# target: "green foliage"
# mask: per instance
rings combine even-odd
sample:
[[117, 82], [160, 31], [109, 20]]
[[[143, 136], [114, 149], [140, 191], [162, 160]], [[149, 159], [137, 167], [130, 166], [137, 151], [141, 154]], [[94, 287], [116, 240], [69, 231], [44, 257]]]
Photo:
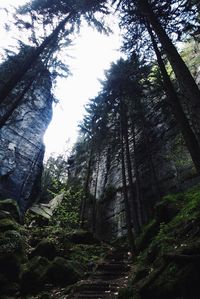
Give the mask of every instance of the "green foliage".
[[61, 190], [65, 188], [67, 183], [68, 172], [67, 168], [68, 164], [66, 160], [65, 155], [59, 155], [57, 156], [53, 156], [49, 157], [47, 161], [45, 162], [44, 167], [42, 178], [42, 186], [41, 195], [40, 197], [42, 202], [48, 201], [61, 192]]
[[81, 189], [77, 190], [70, 186], [68, 190], [64, 192], [64, 198], [62, 202], [55, 211], [51, 219], [49, 224], [52, 225], [60, 226], [66, 228], [71, 228], [73, 229], [78, 228], [79, 222], [79, 215], [81, 199], [83, 195], [83, 190]]
[[133, 297], [133, 289], [130, 287], [126, 288], [124, 288], [120, 289], [118, 294], [117, 299], [132, 299], [136, 297]]
[[180, 134], [176, 136], [176, 137], [172, 143], [171, 146], [171, 152], [168, 158], [174, 160], [175, 164], [177, 168], [182, 167], [186, 167], [192, 164], [191, 162], [191, 158], [188, 152], [182, 135]]
[[155, 219], [152, 219], [149, 223], [143, 226], [140, 234], [136, 240], [136, 245], [139, 250], [144, 250], [148, 245], [157, 232], [159, 227], [159, 225]]
[[[185, 242], [187, 236], [188, 243], [190, 236], [190, 230], [192, 231], [194, 226], [198, 224], [200, 217], [200, 186], [198, 185], [186, 191], [168, 195], [163, 198], [163, 201], [177, 206], [179, 207], [179, 211], [175, 217], [168, 223], [160, 223], [158, 233], [154, 235], [154, 236], [148, 247], [141, 253], [138, 259], [142, 263], [148, 260], [148, 257], [151, 252], [155, 252], [157, 257], [161, 257], [167, 253], [176, 251], [180, 251], [187, 246]], [[192, 239], [192, 233], [191, 235], [191, 241]]]
[[96, 245], [92, 245], [80, 244], [76, 244], [78, 245], [74, 245], [71, 250], [71, 254], [69, 255], [69, 259], [77, 262], [86, 267], [88, 267], [88, 265], [92, 263], [94, 265], [104, 257], [108, 249], [108, 247], [102, 244], [100, 245], [102, 246]]

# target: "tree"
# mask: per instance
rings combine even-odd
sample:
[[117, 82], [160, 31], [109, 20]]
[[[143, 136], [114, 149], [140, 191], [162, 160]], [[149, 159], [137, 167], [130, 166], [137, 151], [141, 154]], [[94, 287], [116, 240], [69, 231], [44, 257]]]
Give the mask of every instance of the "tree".
[[183, 110], [176, 92], [170, 79], [166, 69], [160, 52], [157, 46], [153, 33], [149, 24], [147, 23], [148, 32], [149, 32], [156, 55], [161, 74], [163, 79], [163, 83], [164, 89], [166, 93], [169, 104], [170, 105], [175, 116], [187, 146], [195, 166], [197, 172], [200, 172], [200, 148], [198, 142], [194, 133], [191, 128], [188, 120]]
[[[0, 128], [2, 128], [12, 115], [18, 106], [20, 106], [26, 99], [27, 96], [31, 102], [33, 92], [37, 86], [38, 82], [46, 77], [50, 78], [50, 87], [51, 89], [52, 79], [51, 73], [47, 69], [46, 65], [42, 61], [38, 61], [36, 65], [28, 71], [24, 77], [17, 86], [12, 92], [9, 97], [2, 106], [2, 113], [0, 121]], [[32, 50], [32, 47], [24, 47], [19, 54], [8, 58], [8, 60], [0, 65], [0, 69], [2, 74], [1, 81], [1, 85], [4, 85], [5, 80], [13, 75], [15, 69], [18, 65], [23, 63], [23, 62]]]
[[48, 202], [54, 196], [58, 194], [66, 189], [68, 176], [67, 168], [68, 164], [66, 160], [65, 155], [61, 155], [56, 156], [52, 156], [48, 158], [48, 159], [44, 164], [44, 168], [42, 176], [41, 193], [40, 197], [40, 201], [44, 202]]
[[59, 23], [59, 24], [53, 32], [45, 39], [41, 45], [31, 51], [31, 52], [25, 59], [23, 63], [19, 69], [18, 67], [16, 71], [9, 80], [1, 87], [0, 92], [0, 105], [2, 104], [16, 86], [22, 79], [27, 72], [37, 62], [40, 56], [49, 45], [57, 36], [59, 33], [64, 27], [66, 23], [69, 19], [71, 17], [67, 17]]
[[[57, 26], [53, 30], [51, 34], [44, 38], [40, 45], [33, 49], [33, 50], [26, 58], [23, 63], [9, 79], [0, 89], [0, 104], [2, 104], [16, 86], [22, 79], [26, 73], [38, 60], [45, 51], [55, 49], [58, 44], [59, 39], [63, 38], [69, 35], [69, 33], [73, 31], [76, 24], [80, 25], [81, 17], [84, 16], [88, 22], [93, 22], [101, 31], [104, 28], [100, 22], [96, 19], [94, 15], [96, 11], [102, 11], [106, 14], [106, 8], [102, 1], [99, 2], [93, 1], [89, 4], [79, 0], [74, 1], [69, 4], [64, 1], [54, 1], [52, 4], [52, 1], [42, 1], [40, 2], [36, 0], [31, 3], [31, 5], [27, 5], [23, 8], [21, 8], [21, 13], [30, 13], [30, 9], [33, 15], [34, 10], [38, 15], [42, 15], [46, 17], [42, 21], [52, 24], [52, 17], [56, 15], [57, 21]], [[71, 25], [71, 29], [65, 27], [69, 24]], [[22, 22], [27, 28], [27, 23], [23, 21]], [[36, 18], [35, 14], [32, 18], [32, 19]]]
[[[142, 37], [146, 36], [145, 35], [146, 20], [148, 21], [159, 40], [165, 52], [176, 75], [178, 83], [184, 95], [186, 95], [193, 110], [194, 115], [198, 109], [199, 112], [200, 104], [200, 92], [198, 87], [195, 81], [187, 67], [170, 38], [166, 30], [163, 26], [163, 15], [167, 17], [171, 14], [171, 19], [177, 15], [173, 12], [172, 5], [176, 5], [174, 1], [157, 2], [149, 3], [148, 0], [130, 1], [123, 0], [121, 1], [113, 1], [118, 2], [118, 6], [121, 7], [122, 21], [122, 26], [127, 26], [128, 28], [126, 36], [126, 40], [127, 39], [131, 40], [131, 45], [139, 39], [141, 39], [141, 35], [137, 35], [143, 30]], [[158, 7], [164, 7], [164, 4], [167, 8], [168, 13], [167, 16], [164, 9], [163, 12], [160, 16], [159, 14]], [[179, 16], [179, 20], [183, 13], [183, 8]], [[188, 23], [184, 23], [181, 28], [183, 28]], [[185, 8], [186, 2], [181, 6]], [[175, 27], [172, 25], [171, 29]], [[168, 22], [167, 24], [168, 28], [169, 26]], [[173, 9], [176, 11], [178, 9]], [[185, 9], [186, 13], [188, 11]], [[174, 31], [176, 32], [176, 27]], [[134, 38], [136, 39], [134, 42]]]

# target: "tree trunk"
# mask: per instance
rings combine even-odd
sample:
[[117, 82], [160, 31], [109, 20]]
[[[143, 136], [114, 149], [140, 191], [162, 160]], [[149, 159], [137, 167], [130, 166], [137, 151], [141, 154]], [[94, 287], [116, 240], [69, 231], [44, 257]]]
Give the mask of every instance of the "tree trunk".
[[129, 144], [128, 129], [127, 116], [127, 112], [126, 110], [127, 108], [124, 103], [123, 104], [121, 100], [121, 109], [122, 127], [125, 144], [126, 154], [126, 158], [128, 174], [128, 178], [130, 189], [130, 193], [131, 199], [133, 203], [133, 209], [135, 210], [133, 214], [135, 218], [136, 227], [135, 229], [137, 235], [139, 232], [139, 230], [142, 225], [141, 212], [141, 204], [137, 197], [135, 197], [134, 191], [133, 176], [132, 169], [132, 165], [131, 161]]
[[[122, 124], [120, 124], [120, 139], [121, 157], [122, 176], [123, 193], [124, 197], [124, 202], [126, 219], [127, 231], [130, 250], [133, 257], [136, 253], [136, 249], [134, 237], [132, 229], [131, 216], [129, 203], [128, 199], [128, 195], [126, 181], [125, 159], [124, 156], [124, 142], [123, 133]], [[135, 221], [135, 219], [132, 220]]]
[[21, 80], [26, 73], [34, 64], [46, 48], [51, 42], [59, 33], [64, 27], [67, 22], [71, 16], [70, 14], [68, 17], [67, 17], [59, 23], [55, 30], [44, 40], [40, 46], [36, 48], [30, 56], [25, 59], [24, 63], [21, 65], [15, 73], [9, 80], [0, 90], [0, 106], [10, 93], [16, 86]]
[[140, 0], [139, 2], [140, 4], [141, 14], [148, 19], [148, 20], [159, 39], [173, 69], [181, 88], [182, 88], [184, 95], [185, 93], [193, 106], [193, 109], [196, 109], [200, 107], [200, 91], [195, 81], [183, 60], [164, 29], [161, 25], [154, 12], [147, 0]]
[[84, 193], [82, 198], [81, 207], [80, 225], [81, 228], [84, 228], [85, 218], [86, 201], [89, 194], [89, 184], [91, 172], [91, 168], [93, 152], [93, 146], [91, 146], [89, 156], [87, 170], [85, 182], [84, 189]]
[[187, 147], [189, 151], [193, 162], [196, 169], [199, 174], [200, 170], [200, 148], [198, 142], [194, 133], [191, 128], [188, 120], [183, 110], [178, 97], [170, 79], [167, 72], [160, 52], [157, 46], [153, 33], [149, 24], [147, 22], [147, 28], [151, 38], [154, 50], [156, 54], [158, 63], [161, 73], [163, 80], [163, 84], [165, 92], [166, 93], [168, 102], [172, 109], [172, 111], [177, 121], [184, 139]]
[[147, 128], [145, 116], [143, 110], [142, 104], [139, 98], [138, 101], [138, 111], [141, 119], [143, 135], [144, 135], [144, 139], [146, 150], [147, 158], [147, 162], [148, 162], [151, 174], [151, 178], [152, 182], [151, 187], [152, 185], [152, 191], [154, 195], [157, 202], [161, 199], [161, 191], [159, 186], [159, 182], [154, 164], [154, 162], [151, 151], [151, 146], [147, 130]]
[[131, 122], [132, 137], [133, 147], [133, 159], [134, 167], [136, 182], [135, 181], [136, 187], [136, 193], [137, 201], [141, 202], [140, 203], [141, 209], [141, 217], [142, 223], [143, 225], [146, 221], [145, 216], [144, 217], [145, 213], [142, 203], [143, 202], [142, 198], [142, 194], [140, 178], [139, 169], [137, 161], [137, 159], [136, 154], [137, 156], [136, 149], [135, 131], [135, 128], [134, 119], [132, 119]]
[[108, 176], [111, 164], [111, 149], [109, 146], [107, 150], [106, 161], [106, 169], [104, 182], [103, 187], [104, 190], [106, 187], [106, 185], [108, 180]]
[[95, 184], [94, 197], [93, 205], [92, 218], [92, 228], [94, 234], [96, 231], [96, 206], [97, 196], [96, 198], [97, 192], [98, 180], [99, 176], [100, 160], [100, 152], [98, 155], [97, 165], [96, 174]]

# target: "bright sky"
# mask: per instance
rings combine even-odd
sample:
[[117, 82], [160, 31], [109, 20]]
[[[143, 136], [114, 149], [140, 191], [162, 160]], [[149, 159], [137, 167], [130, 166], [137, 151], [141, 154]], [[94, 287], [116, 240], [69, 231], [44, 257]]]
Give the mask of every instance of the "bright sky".
[[[88, 100], [96, 95], [100, 89], [99, 79], [104, 79], [104, 71], [109, 68], [111, 62], [116, 61], [120, 56], [118, 49], [120, 45], [119, 29], [115, 25], [115, 34], [108, 36], [103, 35], [85, 25], [80, 32], [81, 35], [74, 41], [74, 45], [67, 49], [66, 50], [66, 55], [73, 56], [73, 58], [67, 57], [69, 68], [73, 75], [67, 78], [58, 79], [57, 85], [55, 90], [55, 94], [59, 102], [54, 108], [53, 118], [51, 123], [48, 128], [44, 139], [46, 147], [46, 158], [53, 152], [56, 153], [62, 153], [66, 146], [67, 140], [68, 142], [67, 147], [72, 146], [76, 140], [78, 130], [77, 126], [79, 121], [83, 118], [84, 110], [84, 106]], [[10, 4], [16, 6], [28, 2], [25, 0], [0, 0], [0, 7], [8, 7]], [[1, 41], [6, 39], [7, 35], [2, 30], [3, 21], [2, 12], [0, 9], [1, 17], [1, 21], [0, 37]]]

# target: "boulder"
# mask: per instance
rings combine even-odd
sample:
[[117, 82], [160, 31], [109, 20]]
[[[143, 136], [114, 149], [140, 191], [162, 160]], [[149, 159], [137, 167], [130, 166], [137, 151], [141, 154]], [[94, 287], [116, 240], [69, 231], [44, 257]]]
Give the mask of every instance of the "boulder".
[[41, 256], [47, 258], [48, 260], [52, 260], [56, 257], [57, 251], [55, 246], [53, 242], [53, 241], [47, 239], [43, 239], [36, 247], [33, 251], [32, 250], [31, 256]]
[[16, 201], [12, 199], [6, 199], [4, 200], [0, 200], [0, 211], [5, 211], [9, 213], [12, 217], [14, 219], [18, 222], [20, 221], [20, 212], [19, 207]]
[[46, 281], [46, 273], [49, 262], [46, 258], [38, 256], [39, 257], [35, 257], [26, 265], [26, 269], [22, 272], [20, 283], [21, 289], [21, 293], [22, 295], [31, 294], [35, 294], [41, 290], [44, 285]]
[[18, 227], [19, 228], [16, 222], [11, 219], [5, 218], [6, 219], [1, 219], [0, 222], [0, 231], [1, 233], [12, 230], [13, 231], [18, 231]]
[[76, 268], [69, 262], [63, 258], [59, 257], [56, 257], [50, 264], [47, 270], [47, 274], [46, 272], [47, 277], [47, 281], [55, 285], [63, 286], [70, 285], [76, 282], [80, 279], [80, 275]]
[[155, 216], [158, 223], [163, 223], [161, 222], [167, 223], [171, 221], [178, 213], [180, 211], [180, 207], [175, 203], [164, 200], [156, 204], [155, 209]]
[[0, 233], [0, 263], [1, 275], [3, 275], [5, 279], [11, 282], [14, 281], [18, 281], [20, 273], [21, 267], [21, 263], [25, 261], [25, 256], [23, 246], [23, 241], [21, 236], [18, 232], [14, 231], [8, 231], [4, 233]]

